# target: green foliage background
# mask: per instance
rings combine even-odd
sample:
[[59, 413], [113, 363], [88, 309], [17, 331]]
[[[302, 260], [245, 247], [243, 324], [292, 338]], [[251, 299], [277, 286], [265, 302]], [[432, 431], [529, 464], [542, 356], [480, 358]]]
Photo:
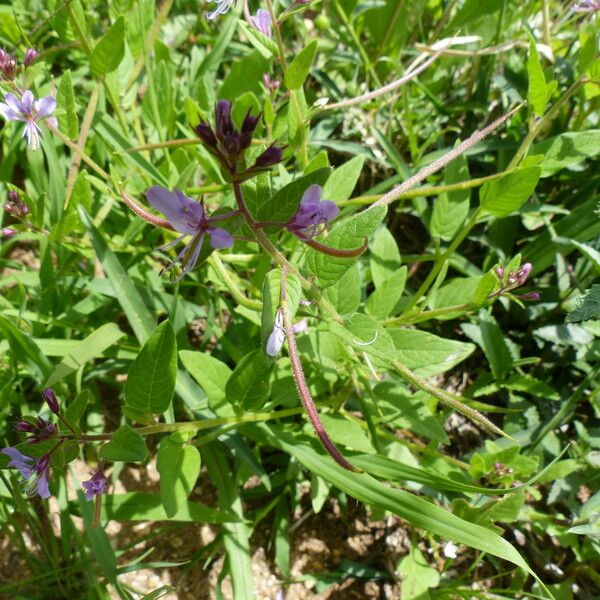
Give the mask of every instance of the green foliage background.
[[[396, 583], [402, 599], [520, 597], [593, 598], [600, 594], [600, 511], [599, 288], [600, 76], [598, 15], [573, 12], [571, 4], [546, 0], [400, 1], [314, 0], [305, 6], [276, 1], [281, 37], [266, 38], [244, 21], [241, 2], [213, 23], [205, 18], [212, 5], [182, 0], [57, 1], [18, 0], [0, 5], [0, 45], [20, 57], [32, 45], [42, 54], [16, 81], [39, 96], [56, 95], [59, 133], [45, 131], [38, 152], [27, 149], [18, 124], [4, 122], [0, 135], [0, 179], [5, 190], [17, 189], [31, 210], [24, 224], [0, 209], [0, 223], [20, 232], [0, 241], [0, 428], [7, 447], [21, 441], [11, 424], [25, 416], [48, 415], [39, 391], [50, 384], [60, 397], [62, 414], [74, 434], [53, 457], [53, 507], [24, 496], [13, 470], [0, 471], [1, 533], [28, 562], [29, 574], [20, 581], [0, 585], [0, 592], [15, 598], [140, 598], [118, 578], [136, 568], [173, 566], [145, 561], [127, 564], [104, 528], [109, 520], [219, 524], [219, 535], [206, 551], [184, 557], [189, 568], [226, 554], [222, 575], [231, 577], [235, 600], [253, 599], [251, 536], [263, 527], [274, 533], [269, 549], [283, 588], [289, 583], [289, 524], [304, 511], [319, 512], [330, 498], [343, 508], [352, 497], [374, 516], [395, 514], [412, 539], [411, 551], [396, 564], [341, 565], [334, 573], [305, 573], [322, 589], [350, 578]], [[203, 263], [178, 284], [159, 274], [170, 258], [155, 249], [174, 238], [130, 212], [123, 195], [145, 205], [144, 192], [152, 185], [181, 189], [214, 209], [236, 207], [230, 182], [193, 132], [199, 119], [212, 120], [214, 103], [230, 99], [237, 124], [250, 108], [264, 116], [247, 159], [274, 142], [285, 146], [283, 165], [242, 185], [249, 213], [259, 221], [284, 221], [294, 214], [305, 188], [317, 182], [342, 215], [318, 241], [342, 250], [370, 244], [360, 258], [339, 258], [307, 247], [281, 227], [266, 228], [259, 244], [240, 220], [233, 250], [202, 253]], [[282, 256], [298, 271], [287, 278], [291, 314], [309, 326], [296, 340], [309, 386], [330, 437], [361, 473], [344, 471], [324, 451], [304, 417], [286, 352], [271, 360], [263, 353], [280, 301]], [[122, 470], [155, 460], [161, 481], [159, 492], [109, 493], [96, 508], [84, 500], [72, 468], [82, 462], [105, 465], [116, 483]], [[401, 183], [519, 104], [520, 108], [504, 124], [445, 167], [381, 207], [367, 208]], [[348, 101], [403, 77], [414, 59], [431, 57], [449, 38], [456, 38], [424, 72], [402, 87], [356, 104]], [[528, 262], [533, 269], [524, 285], [510, 292], [507, 278]], [[215, 487], [215, 504], [198, 503], [191, 492], [201, 484]], [[48, 447], [23, 444], [20, 451], [39, 457]], [[450, 539], [459, 546], [459, 559], [443, 553]], [[50, 510], [61, 513], [55, 533], [48, 527]], [[310, 507], [301, 501], [303, 483], [311, 483]], [[538, 291], [540, 300], [520, 300], [518, 294]], [[143, 597], [151, 599], [170, 592], [166, 587]], [[250, 1], [251, 13], [268, 4]], [[281, 86], [268, 88], [264, 75]]]

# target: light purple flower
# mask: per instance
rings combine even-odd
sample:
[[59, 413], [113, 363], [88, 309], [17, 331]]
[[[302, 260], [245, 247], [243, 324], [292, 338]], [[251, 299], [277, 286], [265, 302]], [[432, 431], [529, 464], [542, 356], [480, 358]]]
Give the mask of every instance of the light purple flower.
[[91, 501], [94, 497], [94, 496], [106, 493], [107, 487], [107, 479], [102, 471], [97, 471], [90, 479], [90, 480], [82, 482], [82, 485], [85, 491], [86, 500]]
[[592, 13], [600, 11], [600, 0], [581, 0], [572, 7], [575, 12], [581, 12]]
[[216, 5], [215, 10], [208, 14], [207, 17], [209, 20], [213, 20], [219, 15], [224, 14], [229, 11], [233, 4], [234, 4], [235, 0], [209, 0], [212, 2], [216, 2], [217, 6]]
[[8, 466], [15, 468], [19, 471], [25, 484], [25, 489], [28, 495], [32, 496], [36, 493], [43, 498], [48, 498], [50, 495], [49, 487], [50, 455], [46, 454], [36, 460], [23, 454], [15, 448], [8, 447], [1, 450], [2, 453], [6, 455], [11, 459]]
[[164, 250], [171, 248], [188, 236], [193, 236], [167, 268], [171, 268], [176, 262], [181, 261], [183, 265], [183, 270], [177, 281], [194, 268], [198, 260], [205, 236], [209, 236], [210, 243], [214, 249], [230, 248], [233, 244], [233, 239], [230, 233], [223, 228], [215, 227], [211, 224], [230, 217], [231, 213], [211, 218], [207, 216], [203, 205], [186, 196], [179, 190], [170, 191], [158, 186], [153, 186], [146, 193], [147, 199], [155, 209], [163, 213], [173, 228], [182, 235], [175, 240], [160, 248]]
[[5, 96], [5, 103], [0, 103], [0, 115], [4, 117], [7, 121], [21, 121], [25, 123], [23, 137], [27, 137], [28, 144], [33, 151], [39, 148], [39, 138], [41, 130], [37, 123], [40, 119], [48, 118], [54, 111], [56, 107], [56, 101], [52, 96], [48, 96], [38, 101], [36, 101], [31, 91], [28, 90], [23, 93], [21, 100], [9, 92]]
[[300, 202], [298, 210], [286, 224], [287, 229], [302, 240], [306, 241], [311, 239], [320, 233], [325, 225], [339, 214], [339, 209], [333, 201], [321, 200], [322, 190], [320, 186], [315, 184], [310, 186], [305, 192]]
[[252, 21], [256, 29], [264, 35], [270, 39], [272, 38], [271, 23], [271, 18], [269, 12], [263, 9], [258, 9], [256, 16], [252, 17]]

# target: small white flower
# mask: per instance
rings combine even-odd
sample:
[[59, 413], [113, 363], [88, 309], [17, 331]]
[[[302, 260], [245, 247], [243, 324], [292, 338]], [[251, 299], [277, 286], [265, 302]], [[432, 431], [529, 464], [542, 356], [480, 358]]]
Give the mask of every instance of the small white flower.
[[269, 356], [274, 357], [278, 355], [283, 345], [285, 338], [285, 334], [283, 326], [283, 314], [281, 308], [277, 312], [273, 329], [268, 339], [266, 346], [266, 352]]
[[25, 123], [25, 127], [23, 133], [23, 137], [27, 137], [28, 144], [33, 151], [39, 148], [39, 138], [41, 130], [37, 122], [48, 117], [54, 112], [56, 105], [56, 101], [51, 95], [36, 101], [31, 91], [28, 90], [23, 93], [21, 100], [9, 92], [5, 96], [5, 103], [0, 102], [0, 114], [6, 121], [21, 121]]
[[448, 558], [456, 559], [457, 557], [457, 552], [458, 548], [457, 545], [452, 542], [448, 542], [444, 545], [443, 552], [445, 557]]
[[233, 4], [234, 4], [235, 0], [209, 0], [212, 2], [216, 2], [217, 5], [215, 9], [210, 13], [207, 16], [208, 19], [211, 20], [215, 19], [218, 15], [224, 14], [229, 11]]

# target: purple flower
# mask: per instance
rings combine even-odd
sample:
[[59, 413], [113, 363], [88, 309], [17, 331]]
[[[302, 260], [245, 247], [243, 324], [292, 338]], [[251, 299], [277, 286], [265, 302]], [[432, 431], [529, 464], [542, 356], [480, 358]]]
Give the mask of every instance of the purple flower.
[[269, 12], [263, 9], [258, 9], [256, 16], [252, 17], [252, 21], [256, 29], [264, 35], [270, 39], [272, 38], [271, 23], [271, 18]]
[[262, 153], [256, 158], [255, 163], [253, 167], [255, 169], [263, 169], [274, 165], [281, 162], [283, 154], [283, 149], [277, 146], [271, 145]]
[[572, 7], [575, 12], [583, 12], [592, 13], [600, 11], [600, 0], [581, 0]]
[[18, 233], [18, 231], [12, 228], [6, 227], [1, 229], [0, 230], [0, 236], [8, 238], [12, 237]]
[[34, 48], [30, 48], [26, 51], [23, 62], [24, 67], [28, 67], [36, 60], [39, 55], [39, 53]]
[[320, 233], [325, 225], [339, 214], [339, 209], [333, 201], [321, 200], [322, 189], [319, 185], [313, 184], [305, 192], [300, 202], [298, 210], [286, 224], [287, 229], [301, 240], [305, 241], [310, 240]]
[[36, 101], [31, 91], [27, 90], [19, 101], [13, 94], [9, 93], [5, 95], [5, 103], [0, 103], [0, 115], [4, 117], [7, 121], [21, 121], [25, 122], [23, 137], [27, 137], [28, 144], [33, 151], [39, 148], [39, 137], [41, 130], [37, 123], [40, 120], [48, 117], [54, 112], [56, 105], [56, 101], [52, 96], [48, 96], [38, 101]]
[[42, 392], [42, 396], [48, 405], [50, 409], [54, 414], [58, 415], [60, 411], [58, 401], [55, 393], [52, 388], [45, 388]]
[[86, 500], [91, 501], [94, 497], [94, 496], [106, 493], [107, 489], [107, 479], [103, 472], [99, 470], [87, 481], [82, 482], [82, 485], [85, 491], [85, 496]]
[[217, 5], [215, 9], [210, 13], [207, 16], [208, 19], [211, 20], [215, 19], [218, 15], [224, 14], [229, 11], [233, 4], [234, 4], [235, 0], [209, 0], [212, 2], [216, 2]]
[[179, 190], [170, 191], [158, 186], [154, 186], [146, 192], [147, 199], [154, 208], [164, 214], [173, 228], [182, 234], [181, 236], [161, 248], [165, 250], [174, 246], [188, 236], [193, 237], [166, 269], [171, 268], [177, 261], [181, 261], [183, 265], [183, 270], [177, 281], [181, 280], [183, 276], [194, 268], [198, 260], [205, 236], [208, 234], [211, 246], [217, 249], [228, 248], [233, 245], [233, 237], [225, 229], [213, 226], [212, 223], [231, 217], [231, 213], [211, 218], [207, 216], [203, 205], [187, 197]]
[[1, 450], [2, 453], [6, 455], [11, 459], [8, 466], [15, 468], [19, 471], [25, 484], [25, 489], [28, 495], [33, 496], [36, 492], [41, 498], [46, 498], [50, 497], [49, 486], [50, 458], [49, 454], [44, 455], [36, 460], [23, 454], [15, 448], [8, 447]]

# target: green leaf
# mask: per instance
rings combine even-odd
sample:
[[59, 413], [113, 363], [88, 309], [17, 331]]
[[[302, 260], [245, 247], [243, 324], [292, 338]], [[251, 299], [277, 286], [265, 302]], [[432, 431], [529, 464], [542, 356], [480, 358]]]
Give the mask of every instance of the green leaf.
[[600, 137], [600, 129], [591, 129], [584, 131], [566, 132], [533, 145], [529, 153], [531, 155], [543, 155], [543, 159], [539, 165], [542, 169], [541, 178], [548, 177], [564, 168], [578, 164], [589, 158], [597, 156], [600, 152], [600, 145], [598, 141]]
[[91, 391], [86, 389], [81, 391], [71, 403], [67, 407], [64, 416], [65, 420], [72, 426], [77, 429], [80, 429], [79, 422], [84, 413], [88, 403], [90, 403], [93, 399]]
[[130, 462], [140, 462], [146, 459], [148, 453], [144, 438], [129, 425], [123, 425], [114, 433], [110, 442], [101, 447], [99, 454], [103, 459], [115, 462], [117, 461]]
[[[386, 213], [386, 207], [381, 206], [363, 211], [335, 225], [331, 232], [323, 242], [330, 247], [341, 249], [350, 249], [359, 247], [371, 236], [383, 219]], [[342, 258], [323, 254], [311, 248], [307, 253], [307, 263], [312, 271], [316, 276], [320, 286], [327, 287], [337, 282], [357, 260], [357, 258]]]
[[308, 75], [316, 53], [319, 41], [315, 40], [298, 53], [298, 54], [290, 64], [285, 74], [284, 83], [289, 90], [296, 90], [302, 87]]
[[79, 131], [79, 123], [76, 108], [72, 82], [71, 71], [68, 69], [63, 72], [57, 91], [57, 107], [58, 105], [57, 116], [60, 130], [71, 139], [76, 139]]
[[40, 383], [48, 377], [52, 370], [52, 364], [41, 351], [35, 342], [19, 328], [14, 325], [11, 321], [0, 315], [0, 332], [7, 340], [15, 359], [26, 366], [29, 371]]
[[64, 378], [77, 371], [83, 367], [89, 361], [100, 355], [107, 349], [116, 343], [124, 334], [115, 323], [106, 323], [78, 343], [77, 348], [71, 351], [56, 367], [46, 382], [44, 387], [51, 387]]
[[390, 511], [411, 523], [413, 527], [421, 528], [443, 538], [472, 547], [509, 561], [523, 569], [538, 579], [515, 548], [507, 541], [492, 531], [464, 520], [425, 499], [382, 483], [365, 473], [361, 474], [350, 472], [337, 465], [331, 458], [322, 451], [318, 452], [312, 447], [277, 426], [260, 425], [247, 426], [246, 432], [260, 431], [261, 437], [267, 437], [270, 442], [296, 458], [302, 465], [328, 482], [358, 500], [371, 506]]
[[[447, 241], [451, 240], [464, 222], [468, 215], [470, 203], [471, 189], [457, 190], [440, 194], [434, 203], [430, 223], [430, 232], [432, 237], [437, 237]], [[470, 178], [467, 159], [462, 155], [449, 164], [444, 173], [444, 183], [448, 185], [466, 181]]]
[[360, 305], [361, 299], [361, 280], [358, 265], [356, 262], [337, 282], [324, 290], [324, 295], [341, 315], [348, 315], [357, 311]]
[[487, 211], [495, 216], [504, 217], [517, 210], [523, 205], [532, 194], [540, 178], [541, 170], [538, 166], [527, 167], [521, 168], [500, 178], [485, 183], [480, 190], [480, 198], [481, 206]]
[[584, 294], [577, 299], [577, 303], [574, 309], [567, 314], [566, 321], [570, 323], [586, 321], [600, 316], [600, 284], [593, 284], [590, 288], [586, 290]]
[[246, 411], [257, 411], [262, 407], [267, 398], [269, 391], [269, 384], [272, 365], [266, 362], [261, 350], [257, 349], [244, 356], [238, 363], [226, 385], [226, 392], [227, 400], [234, 405], [240, 406]]
[[358, 155], [334, 170], [327, 181], [323, 189], [323, 198], [334, 202], [346, 200], [351, 197], [353, 191], [360, 176], [364, 164], [365, 158], [363, 155]]
[[237, 24], [241, 29], [252, 45], [264, 58], [269, 59], [278, 54], [277, 44], [253, 27], [250, 27], [240, 19]]
[[330, 173], [330, 168], [323, 168], [296, 179], [282, 188], [277, 192], [266, 202], [259, 205], [256, 217], [258, 221], [271, 221], [284, 223], [296, 213], [301, 199], [304, 193], [310, 186], [314, 184], [323, 186]]
[[160, 488], [161, 500], [167, 517], [171, 518], [175, 516], [185, 503], [192, 491], [199, 474], [201, 464], [200, 453], [196, 447], [179, 442], [171, 436], [162, 440], [158, 449], [157, 466], [160, 476]]
[[439, 573], [434, 567], [429, 566], [422, 553], [417, 547], [411, 546], [410, 553], [399, 561], [397, 571], [402, 581], [402, 600], [423, 600], [428, 597], [427, 590], [431, 588], [435, 588], [439, 585], [440, 579]]
[[228, 416], [232, 416], [235, 412], [232, 405], [227, 401], [226, 394], [226, 385], [232, 373], [231, 369], [225, 364], [219, 360], [205, 353], [192, 351], [183, 350], [179, 352], [179, 356], [185, 368], [198, 383], [206, 394], [210, 408], [218, 415], [222, 417]]
[[208, 444], [202, 448], [204, 463], [207, 467], [210, 479], [217, 489], [219, 496], [219, 507], [223, 510], [232, 511], [239, 519], [238, 523], [224, 524], [222, 530], [223, 540], [233, 586], [233, 597], [237, 600], [255, 600], [253, 585], [251, 552], [249, 543], [250, 531], [244, 520], [243, 508], [241, 497], [236, 485], [236, 480], [232, 475], [232, 470], [225, 457], [224, 450], [215, 444]]
[[397, 243], [393, 236], [387, 228], [382, 227], [375, 235], [370, 246], [370, 255], [369, 259], [372, 279], [376, 288], [383, 284], [390, 276], [400, 268], [401, 264], [401, 258]]
[[[160, 496], [156, 494], [137, 492], [132, 493], [116, 494], [107, 495], [103, 500], [102, 507], [102, 520], [127, 521], [161, 521], [169, 519], [162, 505]], [[186, 501], [172, 520], [174, 521], [208, 523], [222, 523], [236, 521], [237, 517], [227, 510], [217, 510], [196, 502]]]
[[479, 324], [481, 335], [482, 348], [489, 362], [493, 374], [496, 381], [502, 381], [509, 373], [513, 367], [513, 360], [502, 331], [493, 316], [483, 309], [479, 314]]
[[[273, 362], [275, 358], [266, 355], [266, 344], [274, 326], [276, 314], [281, 305], [281, 269], [275, 269], [268, 272], [265, 277], [263, 285], [263, 306], [261, 322], [261, 348], [263, 352], [264, 359], [268, 362]], [[302, 294], [301, 284], [293, 274], [288, 273], [286, 279], [286, 285], [288, 309], [291, 318], [293, 319], [296, 314]]]
[[157, 414], [165, 412], [170, 406], [175, 386], [177, 370], [177, 349], [174, 331], [170, 321], [166, 320], [159, 325], [146, 341], [136, 358], [130, 366], [124, 392], [126, 404], [133, 409], [146, 413]]
[[93, 76], [97, 77], [101, 77], [117, 69], [124, 55], [125, 21], [124, 17], [120, 16], [99, 41], [94, 48], [91, 54], [90, 61], [90, 71]]
[[380, 318], [384, 318], [394, 314], [397, 306], [401, 298], [405, 286], [407, 274], [407, 267], [405, 266], [397, 270], [384, 281], [369, 297], [366, 304], [366, 312], [371, 315]]
[[534, 113], [539, 116], [543, 116], [548, 98], [547, 93], [547, 86], [537, 49], [535, 40], [528, 30], [530, 40], [529, 47], [529, 54], [527, 64], [527, 68], [529, 81], [528, 94], [528, 101]]
[[473, 344], [442, 338], [428, 332], [412, 329], [390, 329], [388, 332], [397, 351], [397, 358], [408, 368], [421, 377], [430, 377], [447, 371], [468, 357], [476, 349]]

